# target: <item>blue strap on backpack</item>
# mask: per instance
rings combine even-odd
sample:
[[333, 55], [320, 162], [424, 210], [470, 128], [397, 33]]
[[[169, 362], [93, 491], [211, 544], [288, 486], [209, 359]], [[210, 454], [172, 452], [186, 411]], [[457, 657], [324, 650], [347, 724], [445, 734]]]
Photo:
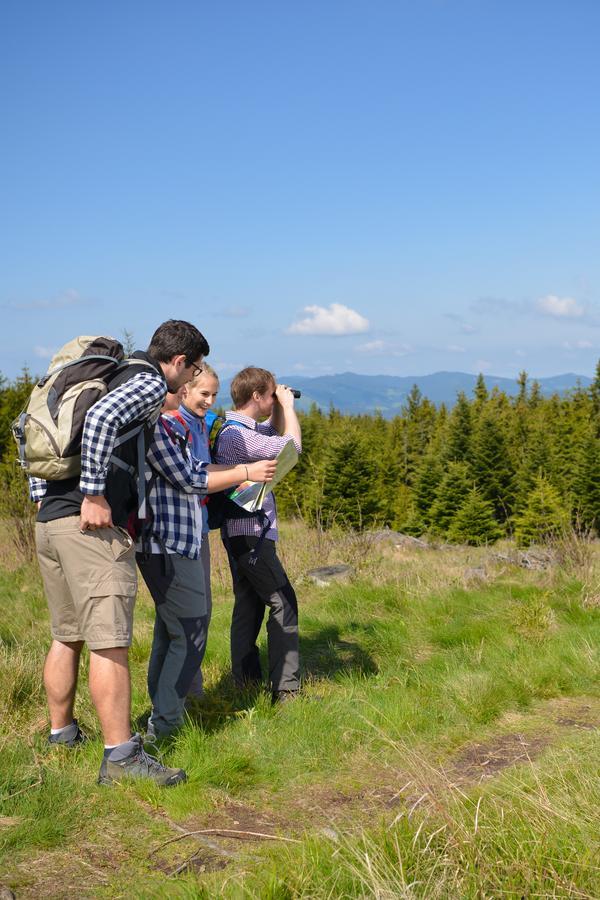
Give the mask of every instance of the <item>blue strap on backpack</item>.
[[[271, 527], [271, 522], [266, 513], [261, 509], [251, 512], [236, 504], [230, 497], [235, 488], [230, 488], [209, 495], [207, 509], [208, 524], [210, 529], [222, 528], [225, 524], [227, 519], [252, 518], [258, 518], [261, 527], [261, 531], [258, 540], [249, 557], [249, 565], [256, 565], [259, 553], [267, 533]], [[212, 414], [212, 421], [207, 426], [212, 457], [214, 462], [218, 441], [226, 427], [234, 425], [240, 428], [249, 428], [246, 424], [232, 420], [222, 420], [222, 418]], [[221, 419], [221, 424], [215, 428], [218, 419]]]

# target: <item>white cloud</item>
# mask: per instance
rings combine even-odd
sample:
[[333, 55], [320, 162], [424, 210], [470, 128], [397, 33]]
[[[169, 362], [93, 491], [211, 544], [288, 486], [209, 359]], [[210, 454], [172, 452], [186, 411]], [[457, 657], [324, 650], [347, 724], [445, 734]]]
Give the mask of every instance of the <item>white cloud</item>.
[[248, 317], [250, 314], [250, 308], [241, 306], [228, 306], [214, 313], [217, 317], [221, 317], [235, 319], [240, 319]]
[[341, 336], [346, 335], [364, 333], [370, 329], [369, 321], [357, 312], [342, 304], [333, 303], [327, 308], [316, 305], [306, 306], [303, 311], [307, 316], [291, 324], [286, 330], [287, 334]]
[[357, 351], [364, 353], [377, 353], [383, 351], [385, 348], [385, 342], [382, 340], [373, 340], [361, 345], [357, 346]]
[[465, 348], [459, 345], [453, 344], [449, 344], [446, 348], [447, 351], [457, 353], [462, 353], [466, 352]]
[[444, 313], [444, 316], [448, 319], [456, 323], [461, 333], [465, 335], [472, 335], [477, 333], [478, 329], [469, 323], [465, 321], [461, 315], [454, 313]]
[[75, 289], [70, 289], [52, 299], [43, 299], [20, 303], [16, 302], [7, 303], [7, 307], [19, 310], [50, 309], [58, 309], [78, 305], [84, 305], [88, 303]]
[[218, 374], [235, 373], [241, 370], [246, 365], [243, 363], [234, 363], [218, 360], [220, 361], [215, 361], [209, 360], [211, 365]]
[[37, 357], [44, 359], [51, 359], [56, 353], [58, 348], [41, 346], [34, 346], [34, 352]]
[[491, 370], [492, 364], [489, 360], [480, 359], [475, 362], [474, 368], [479, 372], [485, 372]]
[[563, 342], [563, 347], [568, 350], [578, 350], [591, 349], [593, 346], [592, 342], [583, 339], [571, 342], [567, 341]]
[[471, 304], [470, 310], [477, 315], [490, 315], [494, 316], [499, 315], [504, 316], [509, 315], [522, 314], [527, 312], [527, 303], [520, 301], [512, 301], [504, 298], [494, 297], [481, 297]]
[[414, 351], [412, 346], [405, 343], [391, 343], [380, 339], [376, 339], [359, 345], [356, 348], [357, 352], [379, 356], [402, 357]]
[[574, 298], [568, 297], [561, 298], [555, 295], [546, 295], [535, 302], [536, 309], [543, 314], [557, 318], [580, 318], [585, 314], [585, 310]]

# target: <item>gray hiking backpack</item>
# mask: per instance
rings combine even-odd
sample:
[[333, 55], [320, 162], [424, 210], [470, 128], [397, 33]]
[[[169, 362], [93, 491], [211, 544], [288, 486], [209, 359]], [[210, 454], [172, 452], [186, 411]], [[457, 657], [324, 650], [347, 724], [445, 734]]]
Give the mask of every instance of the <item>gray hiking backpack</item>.
[[[142, 360], [126, 359], [122, 344], [113, 338], [104, 336], [79, 336], [62, 347], [54, 356], [47, 372], [33, 388], [27, 407], [12, 424], [12, 431], [18, 445], [20, 464], [28, 475], [52, 481], [60, 481], [79, 475], [81, 470], [81, 441], [85, 417], [89, 409], [108, 392], [108, 384], [118, 371], [127, 366], [147, 366]], [[143, 430], [142, 425], [117, 438], [115, 446], [122, 444]]]

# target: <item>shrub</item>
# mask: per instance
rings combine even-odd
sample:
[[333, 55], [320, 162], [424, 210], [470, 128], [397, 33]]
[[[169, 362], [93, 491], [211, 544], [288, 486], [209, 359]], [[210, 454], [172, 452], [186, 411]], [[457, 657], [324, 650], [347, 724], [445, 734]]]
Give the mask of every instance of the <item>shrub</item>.
[[489, 501], [485, 500], [477, 489], [473, 488], [469, 494], [453, 520], [448, 531], [448, 540], [458, 543], [464, 543], [476, 546], [492, 543], [502, 536], [502, 529], [494, 517], [493, 504]]
[[570, 511], [557, 491], [543, 475], [538, 475], [533, 490], [530, 495], [526, 506], [522, 513], [515, 517], [515, 537], [519, 546], [527, 546], [531, 544], [554, 540], [569, 528], [571, 515]]
[[21, 558], [25, 561], [31, 561], [35, 556], [35, 521], [36, 509], [29, 497], [28, 482], [16, 460], [8, 460], [0, 464], [0, 517], [6, 520], [10, 540]]

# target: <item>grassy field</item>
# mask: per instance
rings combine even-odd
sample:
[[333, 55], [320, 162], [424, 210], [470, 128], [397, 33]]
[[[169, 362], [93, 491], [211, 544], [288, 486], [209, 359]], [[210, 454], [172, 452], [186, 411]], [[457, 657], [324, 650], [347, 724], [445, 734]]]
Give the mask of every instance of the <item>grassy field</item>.
[[[600, 889], [600, 552], [595, 546], [564, 542], [538, 571], [522, 568], [512, 548], [424, 550], [366, 538], [335, 538], [289, 524], [282, 537], [282, 554], [299, 596], [306, 699], [273, 709], [267, 695], [236, 696], [228, 675], [228, 623], [231, 601], [228, 574], [219, 546], [215, 544], [215, 608], [205, 669], [206, 695], [165, 757], [188, 770], [189, 783], [164, 792], [138, 783], [107, 790], [95, 785], [102, 745], [83, 674], [77, 716], [92, 740], [80, 750], [49, 749], [41, 669], [48, 642], [47, 615], [36, 568], [20, 566], [6, 549], [0, 570], [0, 881], [20, 897], [79, 897], [386, 898], [599, 897]], [[149, 711], [144, 680], [154, 614], [146, 593], [139, 594], [132, 659], [135, 718], [140, 724]], [[349, 562], [356, 572], [350, 582], [319, 589], [307, 580], [306, 570], [330, 562]]]

